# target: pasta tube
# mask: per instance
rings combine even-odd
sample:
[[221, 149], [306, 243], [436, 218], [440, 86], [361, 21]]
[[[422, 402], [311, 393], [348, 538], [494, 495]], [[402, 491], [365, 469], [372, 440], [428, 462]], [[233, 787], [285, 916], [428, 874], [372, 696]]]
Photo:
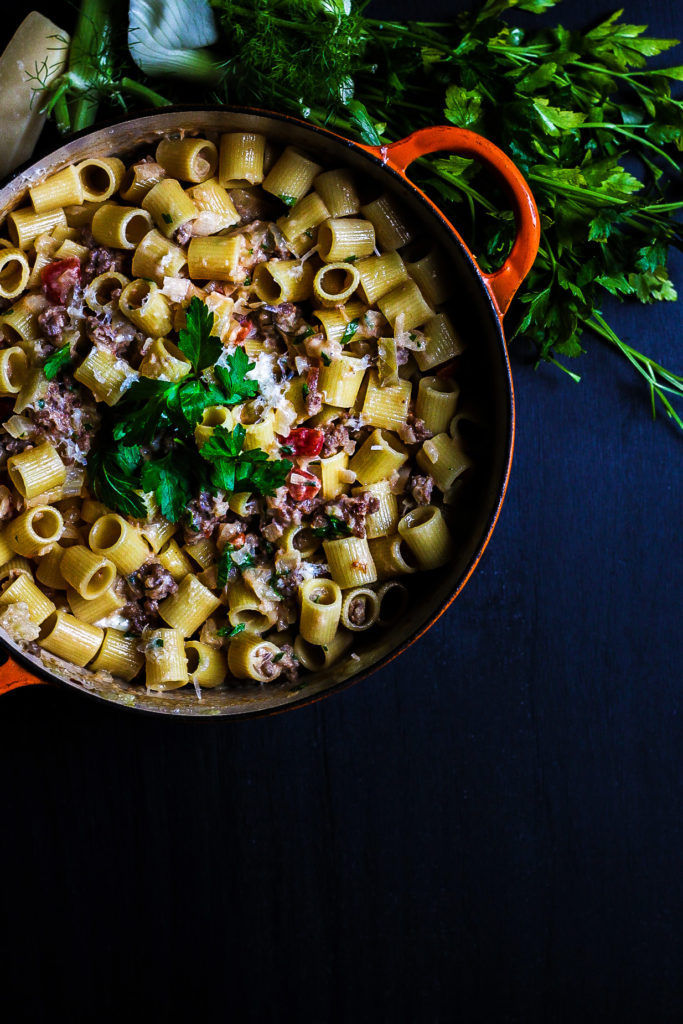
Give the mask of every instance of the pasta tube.
[[438, 313], [428, 319], [421, 328], [426, 340], [425, 349], [415, 351], [414, 356], [419, 368], [423, 372], [439, 365], [461, 354], [466, 346], [456, 331], [450, 318], [446, 313]]
[[27, 377], [28, 371], [28, 361], [25, 351], [17, 346], [0, 350], [0, 396], [14, 395], [19, 393]]
[[180, 583], [176, 592], [165, 599], [159, 604], [159, 614], [171, 627], [185, 637], [191, 636], [199, 627], [220, 605], [219, 599], [190, 573]]
[[432, 569], [440, 567], [450, 561], [455, 550], [452, 539], [441, 512], [436, 506], [428, 505], [418, 507], [408, 512], [399, 522], [398, 527], [399, 533], [414, 554], [420, 569]]
[[332, 579], [343, 589], [371, 583], [377, 579], [377, 573], [368, 542], [365, 538], [350, 536], [322, 542]]
[[408, 589], [402, 582], [391, 580], [381, 585], [377, 590], [379, 606], [378, 624], [383, 625], [389, 625], [401, 619], [406, 611], [409, 600]]
[[127, 602], [125, 598], [111, 587], [92, 599], [87, 599], [70, 586], [67, 590], [67, 599], [72, 612], [79, 620], [96, 624], [105, 619], [110, 615], [121, 610]]
[[189, 680], [203, 688], [212, 688], [221, 684], [225, 679], [227, 672], [227, 661], [225, 655], [219, 650], [207, 644], [196, 641], [185, 642], [185, 651], [187, 662]]
[[330, 666], [339, 660], [352, 644], [354, 634], [340, 627], [328, 644], [324, 646], [310, 644], [301, 636], [297, 636], [294, 643], [294, 653], [298, 661], [303, 667], [312, 671], [319, 671]]
[[118, 189], [123, 180], [125, 172], [125, 166], [121, 160], [115, 157], [96, 158], [92, 157], [81, 162], [76, 166], [82, 185], [84, 202], [102, 202], [110, 198]]
[[137, 529], [120, 516], [109, 512], [95, 521], [90, 530], [88, 541], [90, 547], [94, 552], [103, 556], [112, 561], [118, 570], [125, 576], [132, 574], [151, 556], [150, 548]]
[[377, 569], [377, 579], [383, 580], [403, 574], [411, 574], [417, 570], [417, 563], [410, 549], [399, 533], [393, 535], [377, 538], [370, 541], [370, 550]]
[[472, 462], [463, 449], [459, 441], [452, 438], [446, 433], [441, 433], [432, 438], [425, 441], [416, 458], [419, 467], [425, 472], [432, 476], [436, 485], [442, 492], [446, 492], [463, 472], [472, 466]]
[[188, 270], [190, 278], [194, 280], [217, 280], [241, 283], [243, 276], [240, 266], [240, 259], [244, 245], [242, 235], [230, 236], [192, 237], [188, 249]]
[[28, 258], [23, 250], [13, 246], [9, 246], [0, 250], [0, 298], [12, 299], [20, 295], [25, 289], [28, 283], [30, 272]]
[[0, 605], [6, 605], [23, 601], [28, 607], [29, 619], [39, 626], [50, 615], [56, 611], [56, 606], [33, 581], [29, 574], [22, 572], [17, 575], [15, 579], [6, 584], [0, 594]]
[[222, 186], [228, 188], [258, 184], [263, 180], [264, 172], [265, 137], [257, 133], [241, 132], [225, 134], [220, 137], [219, 160], [219, 181]]
[[125, 173], [119, 189], [119, 194], [122, 200], [127, 203], [139, 203], [151, 188], [166, 176], [166, 172], [160, 164], [152, 161], [144, 161], [132, 165]]
[[372, 254], [375, 248], [375, 231], [371, 222], [363, 219], [345, 218], [331, 218], [319, 226], [318, 233], [318, 251], [321, 258], [326, 262], [334, 263], [352, 259], [359, 259]]
[[183, 634], [174, 628], [153, 630], [146, 638], [145, 655], [147, 689], [161, 691], [176, 689], [188, 684], [189, 679]]
[[158, 144], [156, 152], [156, 162], [163, 167], [169, 177], [193, 183], [201, 183], [212, 176], [216, 168], [218, 160], [218, 153], [214, 143], [202, 138], [184, 138], [182, 139], [164, 139]]
[[232, 675], [241, 679], [252, 679], [259, 682], [270, 682], [279, 676], [281, 670], [279, 664], [280, 650], [276, 645], [251, 632], [246, 631], [239, 634], [232, 639], [228, 651], [228, 666]]
[[312, 296], [314, 271], [309, 261], [303, 263], [298, 260], [273, 260], [257, 264], [253, 273], [253, 287], [260, 300], [270, 304], [278, 304], [284, 302], [300, 302]]
[[81, 545], [73, 545], [65, 550], [60, 565], [60, 570], [65, 580], [86, 600], [91, 600], [100, 596], [112, 585], [116, 576], [116, 567], [112, 561]]
[[118, 402], [134, 372], [128, 364], [109, 350], [94, 346], [74, 372], [74, 378], [90, 390], [98, 401], [102, 401], [111, 407]]
[[58, 225], [66, 226], [66, 218], [62, 209], [52, 210], [36, 214], [30, 207], [11, 212], [8, 217], [8, 231], [11, 239], [18, 248], [23, 250], [28, 249], [36, 238], [43, 233], [49, 233]]
[[106, 671], [118, 678], [129, 681], [135, 678], [141, 670], [145, 660], [144, 655], [136, 648], [139, 642], [138, 638], [127, 635], [119, 629], [109, 627], [105, 629], [104, 636], [99, 652], [89, 666], [92, 671]]
[[367, 365], [365, 360], [345, 353], [332, 361], [330, 365], [321, 367], [319, 377], [319, 389], [323, 394], [327, 404], [340, 408], [351, 408], [355, 402], [366, 372]]
[[163, 337], [170, 333], [173, 325], [172, 317], [168, 299], [154, 282], [139, 278], [125, 285], [119, 298], [119, 309], [134, 325], [151, 337]]
[[455, 413], [460, 389], [454, 381], [433, 376], [427, 376], [420, 378], [415, 412], [418, 418], [423, 420], [428, 430], [433, 434], [444, 433], [448, 428], [449, 424]]
[[412, 386], [410, 380], [399, 380], [398, 384], [390, 385], [382, 385], [379, 380], [377, 371], [372, 370], [369, 375], [367, 391], [362, 410], [363, 419], [371, 425], [389, 430], [397, 430], [406, 420], [408, 414], [412, 390]]
[[353, 632], [361, 632], [370, 628], [378, 621], [380, 603], [377, 593], [368, 587], [359, 587], [346, 591], [342, 605], [340, 621], [343, 627]]
[[376, 498], [379, 503], [379, 507], [376, 511], [367, 514], [365, 524], [366, 536], [370, 539], [390, 534], [395, 531], [399, 517], [397, 496], [391, 491], [389, 479], [383, 479], [374, 483], [352, 488], [352, 495], [369, 494]]
[[319, 173], [314, 181], [315, 192], [318, 194], [329, 211], [330, 215], [335, 218], [352, 216], [360, 211], [360, 202], [351, 172], [346, 167]]
[[314, 299], [324, 307], [338, 307], [344, 304], [356, 290], [360, 281], [359, 271], [349, 263], [330, 263], [318, 270], [313, 281]]
[[342, 603], [342, 593], [339, 585], [335, 581], [313, 578], [303, 582], [299, 589], [299, 594], [301, 610], [299, 627], [301, 635], [307, 642], [322, 646], [328, 645], [339, 627]]
[[134, 277], [150, 279], [159, 285], [163, 285], [165, 276], [173, 277], [178, 276], [187, 261], [184, 250], [167, 239], [157, 229], [152, 229], [139, 243], [134, 253], [131, 266]]
[[190, 196], [184, 192], [179, 182], [172, 178], [164, 178], [150, 189], [142, 201], [142, 208], [150, 214], [159, 232], [169, 239], [173, 237], [178, 228], [197, 217], [198, 211]]
[[262, 183], [263, 189], [280, 198], [288, 205], [293, 205], [310, 191], [313, 180], [322, 168], [294, 147], [288, 145], [268, 173]]
[[374, 226], [378, 245], [382, 250], [393, 251], [402, 247], [410, 242], [415, 236], [414, 231], [406, 222], [403, 214], [398, 206], [390, 196], [384, 195], [361, 207], [361, 212]]
[[96, 241], [103, 245], [119, 249], [134, 250], [143, 238], [153, 227], [152, 218], [148, 212], [137, 207], [118, 206], [112, 203], [104, 203], [98, 208], [93, 217], [91, 225], [92, 233]]
[[7, 470], [12, 483], [24, 498], [32, 498], [61, 485], [66, 480], [66, 467], [53, 446], [47, 441], [39, 445], [12, 456], [7, 461]]
[[84, 291], [84, 298], [86, 303], [93, 312], [104, 313], [111, 310], [115, 292], [121, 293], [129, 283], [129, 279], [124, 275], [116, 271], [106, 271], [93, 279], [86, 287]]
[[387, 479], [405, 463], [408, 457], [408, 451], [395, 436], [380, 429], [375, 429], [351, 459], [349, 465], [349, 469], [355, 472], [358, 481], [364, 485], [376, 483], [381, 480]]
[[102, 644], [104, 633], [102, 629], [84, 622], [61, 610], [56, 610], [42, 623], [37, 643], [51, 653], [80, 667], [85, 667], [97, 654]]

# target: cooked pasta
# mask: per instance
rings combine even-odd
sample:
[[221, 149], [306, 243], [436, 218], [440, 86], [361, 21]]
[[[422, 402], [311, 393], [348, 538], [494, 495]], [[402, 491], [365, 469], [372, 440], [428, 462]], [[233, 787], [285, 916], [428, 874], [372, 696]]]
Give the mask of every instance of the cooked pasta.
[[154, 693], [193, 685], [198, 695], [231, 679], [253, 686], [295, 679], [298, 670], [325, 671], [364, 638], [402, 616], [416, 573], [439, 568], [452, 558], [459, 540], [451, 504], [456, 482], [474, 467], [474, 454], [455, 428], [461, 412], [457, 362], [465, 346], [447, 306], [451, 283], [438, 250], [411, 261], [404, 248], [414, 235], [402, 210], [388, 194], [361, 206], [367, 190], [349, 168], [326, 168], [295, 147], [277, 148], [259, 133], [233, 132], [221, 136], [160, 139], [154, 151], [133, 161], [95, 156], [32, 184], [0, 231], [0, 298], [14, 302], [0, 317], [0, 397], [7, 408], [0, 437], [0, 605], [21, 607], [28, 647]]

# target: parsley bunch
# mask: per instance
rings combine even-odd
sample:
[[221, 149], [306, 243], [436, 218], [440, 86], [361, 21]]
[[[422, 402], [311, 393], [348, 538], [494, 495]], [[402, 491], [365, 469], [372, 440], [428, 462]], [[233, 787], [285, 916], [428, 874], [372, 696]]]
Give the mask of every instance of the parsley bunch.
[[[284, 483], [292, 464], [287, 460], [272, 460], [260, 449], [243, 450], [246, 432], [239, 423], [232, 432], [219, 425], [197, 453], [193, 432], [207, 405], [233, 405], [258, 395], [258, 384], [244, 375], [255, 366], [239, 346], [223, 365], [216, 362], [224, 351], [221, 341], [211, 334], [215, 315], [195, 296], [188, 307], [186, 328], [179, 332], [178, 347], [189, 359], [192, 371], [176, 383], [147, 377], [136, 380], [111, 412], [98, 437], [99, 447], [89, 458], [88, 474], [97, 498], [110, 508], [135, 518], [143, 518], [148, 514], [141, 492], [153, 492], [162, 515], [173, 523], [182, 518], [191, 499], [203, 490], [209, 493], [247, 491], [269, 496]], [[156, 454], [163, 445], [167, 448], [163, 455]]]

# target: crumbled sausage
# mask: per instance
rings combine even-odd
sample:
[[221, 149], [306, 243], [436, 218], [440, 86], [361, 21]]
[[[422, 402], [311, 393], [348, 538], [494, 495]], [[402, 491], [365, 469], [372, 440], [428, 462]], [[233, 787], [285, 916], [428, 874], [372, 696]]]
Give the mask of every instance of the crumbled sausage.
[[320, 371], [319, 367], [314, 366], [307, 370], [305, 381], [307, 390], [305, 397], [305, 403], [308, 416], [312, 416], [320, 412], [322, 405], [322, 396], [318, 389], [318, 384]]
[[189, 220], [179, 226], [174, 233], [173, 239], [176, 244], [183, 246], [187, 244], [192, 236], [192, 229], [193, 221]]
[[424, 475], [416, 474], [411, 476], [408, 484], [408, 488], [415, 502], [419, 505], [429, 505], [434, 484], [434, 479], [429, 475]]
[[57, 342], [61, 342], [62, 335], [65, 328], [69, 322], [69, 315], [64, 306], [58, 305], [52, 305], [45, 308], [38, 316], [38, 323], [42, 336], [51, 343]]
[[342, 449], [350, 455], [354, 453], [356, 449], [356, 442], [351, 440], [348, 428], [344, 425], [340, 423], [321, 424], [321, 428], [325, 435], [323, 446], [320, 454], [323, 459], [334, 454]]
[[350, 622], [354, 625], [361, 626], [365, 623], [366, 619], [367, 608], [365, 599], [361, 596], [354, 599], [350, 602], [347, 613]]
[[167, 569], [156, 559], [152, 558], [143, 564], [137, 571], [126, 578], [126, 586], [130, 596], [137, 600], [144, 599], [150, 599], [157, 602], [176, 592], [179, 587]]
[[397, 432], [400, 438], [404, 443], [409, 444], [420, 443], [427, 439], [431, 438], [433, 434], [426, 426], [423, 420], [416, 417], [413, 412], [409, 412], [405, 423], [399, 426]]
[[95, 278], [104, 273], [111, 271], [121, 272], [125, 264], [126, 256], [122, 253], [118, 253], [104, 246], [100, 246], [95, 244], [91, 234], [82, 232], [85, 243], [91, 250], [86, 258], [82, 268], [82, 278], [83, 284], [88, 284]]
[[50, 381], [44, 393], [37, 401], [34, 407], [25, 413], [37, 426], [41, 434], [55, 443], [65, 462], [84, 461], [82, 457], [89, 451], [99, 425], [100, 416], [92, 396], [84, 389], [79, 387], [71, 376], [65, 373], [59, 381]]
[[11, 519], [17, 510], [15, 499], [7, 486], [0, 485], [0, 521]]
[[307, 326], [300, 309], [292, 303], [284, 302], [279, 305], [273, 315], [273, 323], [282, 332], [288, 334], [296, 334], [303, 328]]

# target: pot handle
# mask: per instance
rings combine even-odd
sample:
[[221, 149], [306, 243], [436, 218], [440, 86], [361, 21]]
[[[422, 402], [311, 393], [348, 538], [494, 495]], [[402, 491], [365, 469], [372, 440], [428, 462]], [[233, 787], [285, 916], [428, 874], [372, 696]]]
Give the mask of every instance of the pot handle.
[[13, 661], [12, 657], [8, 657], [4, 664], [0, 665], [0, 696], [14, 689], [30, 685], [39, 684], [44, 685], [45, 681], [34, 676], [27, 670]]
[[[512, 249], [502, 267], [493, 273], [480, 272], [493, 298], [501, 316], [507, 311], [516, 292], [533, 265], [538, 250], [540, 238], [540, 219], [532, 193], [524, 178], [513, 162], [498, 147], [474, 132], [452, 126], [435, 126], [418, 130], [405, 138], [387, 146], [363, 147], [406, 178], [405, 171], [412, 162], [421, 156], [441, 150], [446, 150], [478, 160], [499, 175], [510, 197], [515, 218], [517, 233]], [[436, 205], [425, 196], [432, 206]]]

